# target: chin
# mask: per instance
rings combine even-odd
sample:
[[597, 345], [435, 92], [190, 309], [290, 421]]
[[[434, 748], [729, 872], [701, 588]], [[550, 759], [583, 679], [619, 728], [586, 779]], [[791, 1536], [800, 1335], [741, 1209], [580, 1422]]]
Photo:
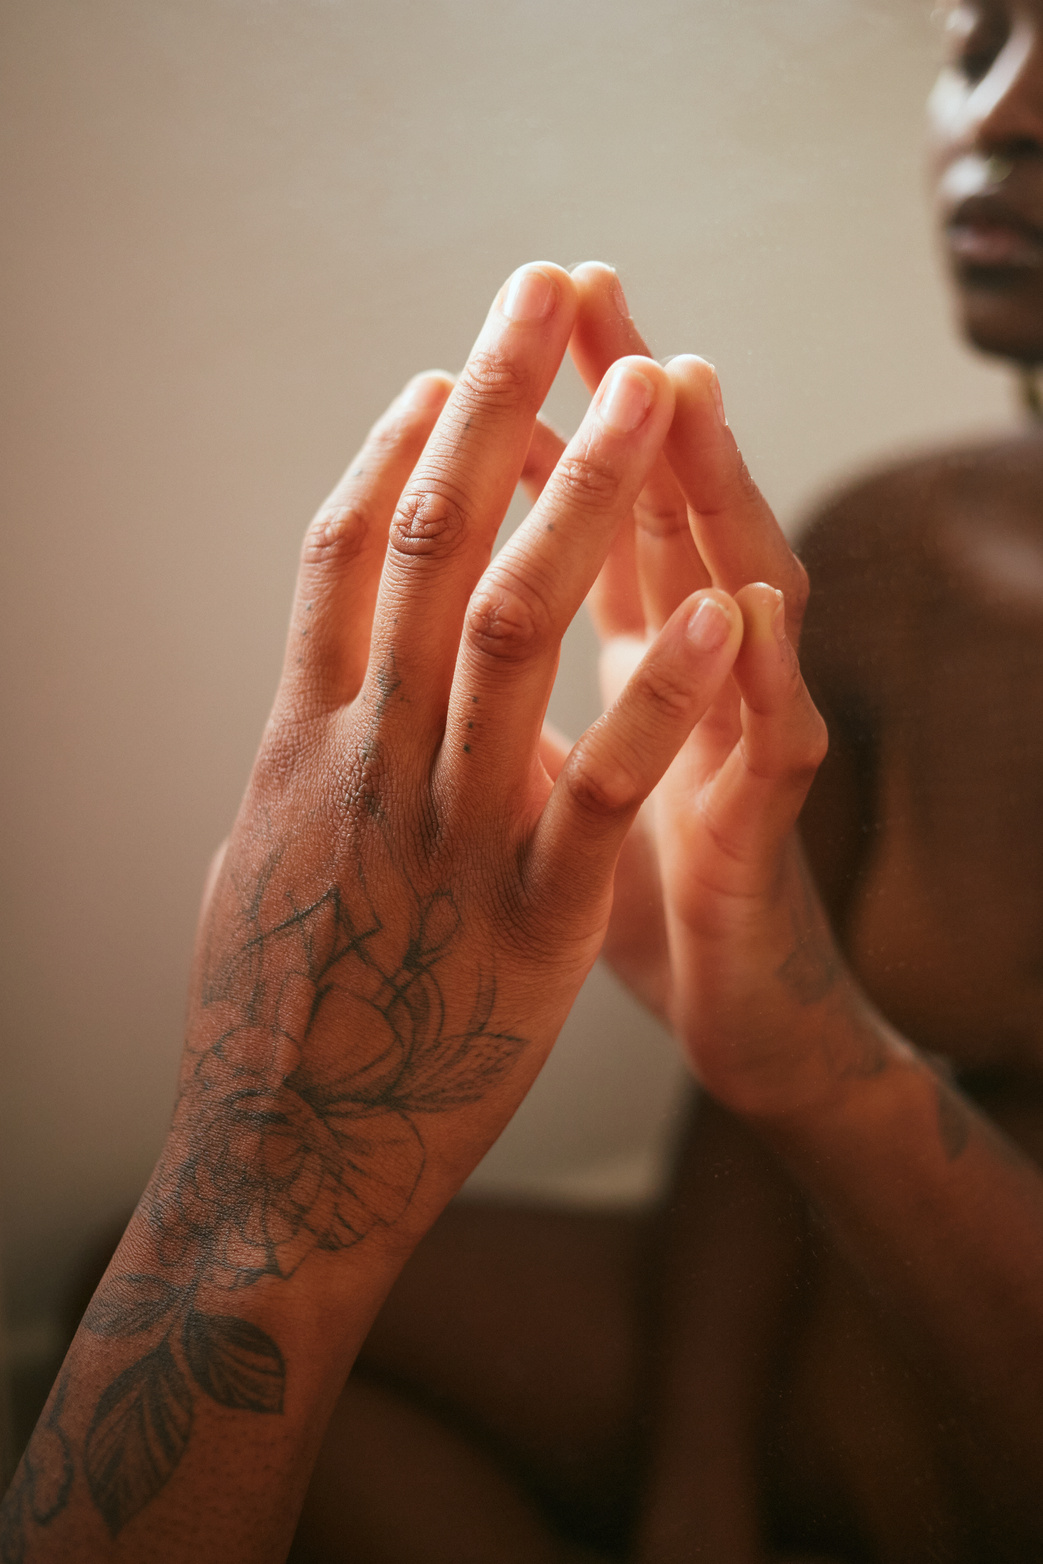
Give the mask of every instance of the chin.
[[1043, 288], [1038, 283], [1031, 287], [978, 287], [962, 286], [958, 289], [957, 306], [964, 336], [977, 350], [1021, 364], [1043, 364]]

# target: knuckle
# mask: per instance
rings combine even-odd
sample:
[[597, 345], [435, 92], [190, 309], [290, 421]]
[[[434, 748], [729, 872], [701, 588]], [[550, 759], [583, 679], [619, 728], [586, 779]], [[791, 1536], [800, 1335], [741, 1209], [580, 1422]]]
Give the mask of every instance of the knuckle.
[[392, 520], [389, 532], [389, 546], [392, 551], [405, 557], [447, 557], [453, 554], [466, 535], [468, 520], [466, 508], [458, 498], [440, 489], [413, 489], [401, 499]]
[[522, 661], [532, 656], [546, 644], [550, 630], [549, 616], [545, 605], [537, 593], [515, 582], [494, 578], [480, 585], [472, 597], [466, 616], [466, 632], [472, 646], [481, 653], [498, 661]]
[[725, 828], [715, 810], [704, 802], [700, 802], [695, 806], [698, 823], [713, 849], [727, 861], [743, 865], [746, 860], [745, 842], [735, 838], [729, 830]]
[[520, 363], [495, 350], [478, 348], [473, 352], [458, 381], [458, 394], [465, 407], [473, 408], [477, 404], [493, 405], [510, 411], [524, 403], [528, 398], [531, 377]]
[[680, 670], [661, 663], [650, 663], [637, 669], [633, 677], [635, 693], [642, 706], [657, 718], [672, 723], [687, 718], [691, 710], [693, 693], [690, 679], [686, 681]]
[[634, 510], [635, 522], [643, 533], [656, 538], [671, 538], [679, 534], [688, 537], [689, 531], [687, 512], [674, 505], [640, 500]]
[[622, 766], [580, 755], [569, 758], [563, 773], [566, 787], [574, 805], [582, 814], [609, 823], [621, 820], [631, 813], [640, 804], [641, 794], [634, 780]]
[[322, 745], [323, 723], [306, 715], [302, 704], [291, 693], [283, 692], [265, 727], [253, 770], [252, 784], [266, 792], [277, 792], [285, 790], [302, 769], [313, 763]]
[[301, 557], [303, 564], [327, 569], [348, 562], [361, 553], [371, 529], [371, 517], [366, 507], [357, 503], [344, 503], [331, 499], [321, 507], [307, 529], [302, 546]]
[[612, 501], [619, 491], [619, 478], [611, 469], [589, 456], [580, 454], [569, 454], [561, 459], [555, 473], [555, 502], [569, 508], [583, 511], [600, 508]]
[[382, 466], [394, 457], [411, 433], [412, 427], [409, 416], [393, 403], [370, 428], [357, 461], [357, 468], [370, 467], [374, 464]]
[[780, 736], [777, 748], [757, 759], [744, 744], [746, 763], [752, 773], [769, 782], [806, 790], [810, 785], [828, 751], [828, 732], [825, 723], [816, 709], [812, 707], [810, 713], [802, 713]]

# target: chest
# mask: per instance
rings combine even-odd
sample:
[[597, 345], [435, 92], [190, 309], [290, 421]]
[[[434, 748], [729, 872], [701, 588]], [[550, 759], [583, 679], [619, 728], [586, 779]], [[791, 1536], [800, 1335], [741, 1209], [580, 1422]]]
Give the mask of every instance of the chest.
[[1004, 601], [965, 600], [954, 592], [896, 637], [875, 733], [870, 834], [848, 924], [848, 953], [860, 978], [890, 1019], [918, 1043], [966, 1065], [1031, 1064], [1043, 1055], [1043, 616]]

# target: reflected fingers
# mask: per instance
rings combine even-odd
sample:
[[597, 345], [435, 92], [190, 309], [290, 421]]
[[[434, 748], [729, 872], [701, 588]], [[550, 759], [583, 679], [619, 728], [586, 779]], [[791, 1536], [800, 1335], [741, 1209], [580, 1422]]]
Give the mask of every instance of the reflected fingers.
[[751, 477], [726, 419], [714, 366], [693, 355], [679, 355], [666, 365], [677, 395], [675, 419], [666, 443], [666, 453], [688, 501], [692, 529], [701, 555], [716, 582], [732, 593], [749, 582], [765, 582], [785, 592], [788, 636], [796, 646], [807, 597], [807, 579], [773, 513]]
[[728, 677], [742, 640], [742, 616], [735, 602], [718, 589], [702, 591], [677, 609], [636, 668], [613, 707], [582, 736], [568, 756], [554, 786], [537, 835], [541, 861], [553, 864], [558, 880], [556, 892], [567, 904], [576, 896], [589, 894], [590, 879], [600, 873], [606, 854], [618, 850], [641, 804], [654, 788]]
[[[659, 456], [634, 507], [636, 569], [641, 602], [647, 626], [657, 631], [679, 604], [694, 591], [710, 584], [710, 576], [699, 557], [689, 526], [685, 496], [665, 456]], [[652, 355], [631, 318], [617, 273], [601, 263], [589, 262], [572, 270], [578, 296], [578, 312], [569, 350], [584, 381], [593, 389], [611, 363], [623, 355]]]
[[[781, 593], [766, 584], [756, 582], [736, 594], [744, 622], [743, 642], [734, 667], [734, 678], [742, 696], [742, 736], [712, 784], [702, 816], [710, 824], [715, 856], [725, 875], [737, 875], [736, 886], [744, 895], [769, 890], [777, 871], [778, 855], [796, 822], [813, 777], [827, 750], [826, 727], [806, 688], [794, 649], [785, 632], [785, 606]], [[700, 828], [693, 820], [688, 829]]]
[[561, 637], [582, 602], [661, 445], [673, 413], [671, 385], [661, 367], [645, 359], [627, 359], [615, 365], [604, 380], [580, 428], [557, 465], [535, 507], [486, 571], [469, 604], [449, 710], [444, 758], [450, 767], [465, 763], [454, 785], [466, 787], [465, 773], [477, 782], [489, 769], [517, 767], [518, 780], [527, 782], [559, 656]]
[[[604, 641], [621, 634], [642, 636], [645, 629], [645, 614], [638, 583], [634, 517], [632, 511], [622, 521], [603, 565], [587, 596], [587, 607], [599, 638]], [[537, 501], [565, 449], [565, 442], [542, 419], [538, 419], [522, 476], [522, 484], [533, 503]]]

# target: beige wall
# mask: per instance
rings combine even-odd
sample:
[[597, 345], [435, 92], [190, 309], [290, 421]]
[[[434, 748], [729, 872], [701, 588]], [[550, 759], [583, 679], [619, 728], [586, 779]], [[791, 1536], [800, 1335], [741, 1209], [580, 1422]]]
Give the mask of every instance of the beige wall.
[[[274, 683], [300, 528], [375, 413], [414, 368], [459, 365], [496, 283], [525, 257], [615, 261], [658, 351], [696, 350], [714, 358], [751, 464], [787, 518], [828, 478], [875, 452], [1009, 416], [1005, 383], [951, 344], [919, 187], [920, 112], [936, 46], [923, 0], [154, 0], [8, 0], [2, 11], [4, 500], [3, 1057], [0, 1091], [4, 1261], [11, 1317], [19, 1331], [48, 1317], [83, 1237], [136, 1197], [168, 1116], [197, 892], [208, 855], [232, 816]], [[640, 1184], [640, 1153], [674, 1092], [670, 1051], [603, 980], [584, 999], [534, 1106], [485, 1171], [492, 1184], [567, 1174], [577, 1188], [606, 1167]], [[582, 628], [572, 637], [557, 713], [573, 729], [593, 708], [589, 642]], [[564, 423], [580, 405], [570, 383], [553, 400]]]

